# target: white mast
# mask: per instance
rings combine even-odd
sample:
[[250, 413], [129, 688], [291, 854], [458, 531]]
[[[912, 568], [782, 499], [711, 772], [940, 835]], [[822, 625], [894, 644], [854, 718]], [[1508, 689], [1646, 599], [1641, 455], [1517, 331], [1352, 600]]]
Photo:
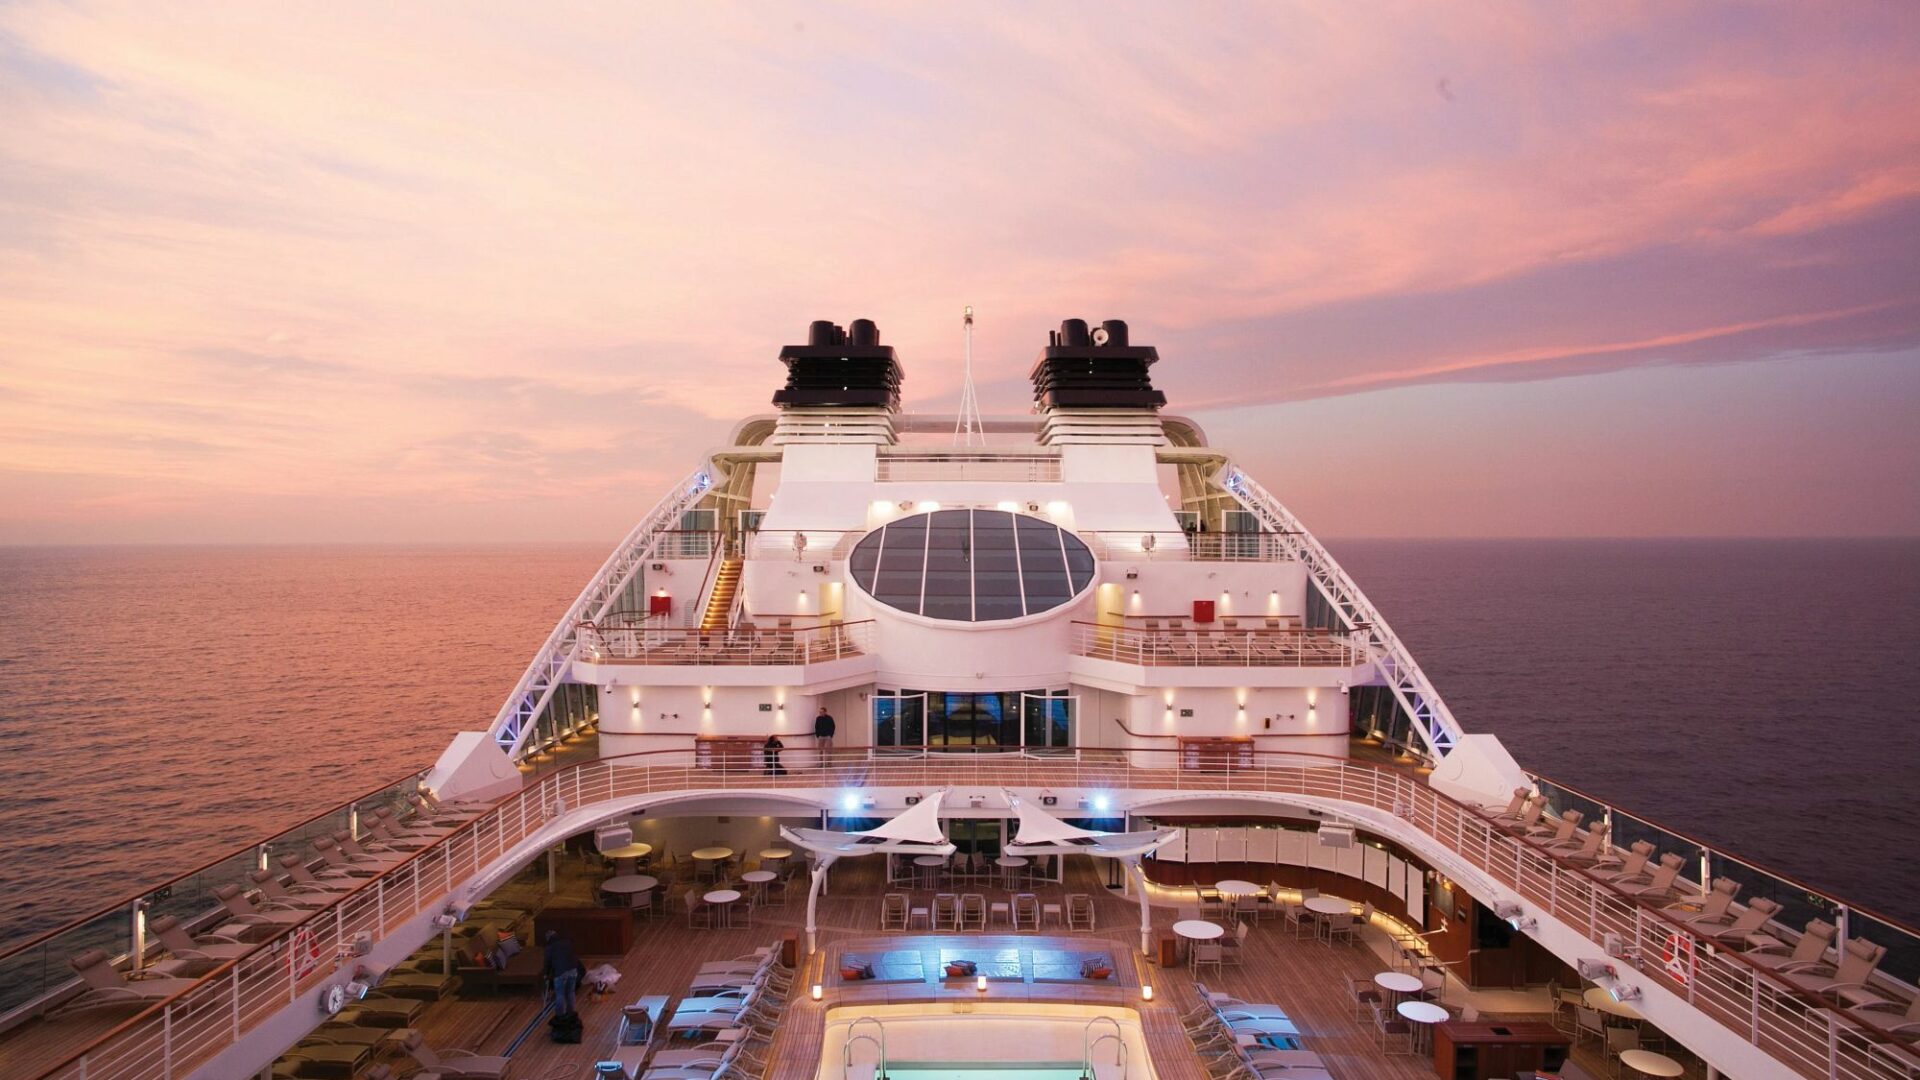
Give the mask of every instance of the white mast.
[[960, 407], [954, 435], [954, 444], [958, 446], [984, 445], [984, 432], [975, 390], [971, 366], [971, 346], [973, 323], [973, 310], [969, 304], [964, 310], [965, 355], [963, 384]]

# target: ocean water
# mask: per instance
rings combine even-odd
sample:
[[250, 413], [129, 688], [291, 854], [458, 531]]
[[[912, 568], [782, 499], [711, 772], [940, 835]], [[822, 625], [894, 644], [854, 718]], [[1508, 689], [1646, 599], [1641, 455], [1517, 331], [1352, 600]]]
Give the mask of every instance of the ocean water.
[[[34, 933], [431, 763], [453, 731], [486, 725], [550, 626], [606, 554], [599, 546], [344, 547], [0, 548], [0, 942]], [[1526, 766], [1910, 922], [1920, 922], [1920, 872], [1909, 857], [1910, 784], [1920, 761], [1920, 541], [1333, 541], [1332, 548], [1428, 670], [1465, 726], [1498, 733]]]

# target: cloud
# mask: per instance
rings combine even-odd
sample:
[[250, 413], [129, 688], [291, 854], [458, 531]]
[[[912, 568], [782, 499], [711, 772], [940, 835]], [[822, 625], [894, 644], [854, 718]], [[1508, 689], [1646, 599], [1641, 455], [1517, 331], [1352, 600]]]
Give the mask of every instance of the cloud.
[[[203, 9], [28, 2], [0, 7], [0, 110], [0, 471], [136, 479], [232, 507], [277, 494], [383, 500], [431, 518], [435, 499], [484, 501], [529, 490], [605, 493], [676, 476], [741, 413], [763, 410], [782, 373], [774, 355], [814, 317], [876, 317], [907, 363], [910, 404], [947, 408], [956, 389], [960, 305], [981, 311], [975, 360], [991, 407], [1025, 408], [1019, 383], [1047, 327], [1068, 315], [1129, 317], [1168, 357], [1160, 376], [1184, 408], [1220, 399], [1282, 401], [1426, 381], [1523, 380], [1644, 365], [1724, 364], [1913, 342], [1920, 50], [1900, 10], [1551, 9], [1504, 3], [1450, 11], [1258, 4], [1140, 10], [1119, 21], [1073, 6], [936, 10], [869, 4], [776, 16], [749, 8], [607, 8], [474, 12], [453, 2], [374, 10]], [[577, 527], [617, 534], [631, 506], [597, 496]], [[339, 520], [344, 535], [388, 527], [392, 513]], [[77, 497], [65, 513], [77, 536], [99, 521]], [[185, 511], [163, 527], [191, 534]]]

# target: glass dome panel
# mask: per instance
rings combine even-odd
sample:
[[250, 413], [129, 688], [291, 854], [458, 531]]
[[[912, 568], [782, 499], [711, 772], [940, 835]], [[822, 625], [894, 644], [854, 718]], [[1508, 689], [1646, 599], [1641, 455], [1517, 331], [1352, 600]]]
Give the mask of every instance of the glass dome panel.
[[849, 555], [849, 572], [857, 584], [879, 601], [902, 611], [953, 621], [996, 621], [1040, 613], [1063, 605], [1089, 587], [1094, 577], [1094, 557], [1083, 541], [1047, 521], [1003, 510], [939, 510], [893, 521], [862, 538]]

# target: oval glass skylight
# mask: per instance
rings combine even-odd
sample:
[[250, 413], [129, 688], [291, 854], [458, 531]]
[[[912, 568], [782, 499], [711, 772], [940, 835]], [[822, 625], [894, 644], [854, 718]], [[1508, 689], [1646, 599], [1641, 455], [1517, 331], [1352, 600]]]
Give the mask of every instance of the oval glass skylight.
[[877, 600], [899, 610], [936, 619], [974, 622], [1013, 619], [1043, 612], [1065, 604], [1092, 584], [1094, 555], [1079, 538], [1042, 519], [997, 510], [959, 509], [920, 514], [893, 521], [862, 538], [850, 553], [849, 568], [854, 581]]

